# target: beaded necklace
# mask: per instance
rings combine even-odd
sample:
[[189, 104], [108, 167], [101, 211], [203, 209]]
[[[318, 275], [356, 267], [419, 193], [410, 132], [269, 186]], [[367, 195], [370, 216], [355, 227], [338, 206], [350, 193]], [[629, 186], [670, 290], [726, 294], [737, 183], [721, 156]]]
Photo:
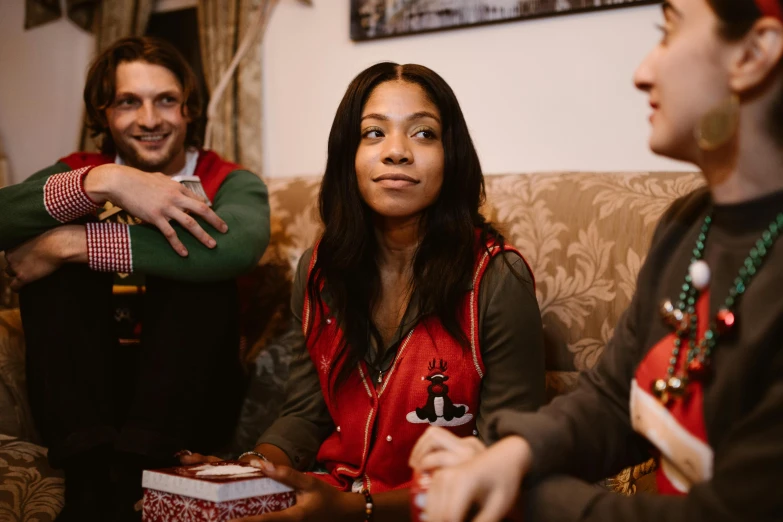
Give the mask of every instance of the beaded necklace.
[[[681, 398], [685, 395], [687, 385], [690, 380], [703, 380], [709, 375], [710, 356], [720, 336], [731, 331], [736, 322], [735, 311], [738, 300], [745, 292], [748, 285], [761, 266], [767, 254], [783, 229], [783, 213], [779, 213], [750, 250], [724, 302], [701, 339], [697, 341], [698, 318], [695, 306], [701, 291], [708, 286], [710, 279], [710, 270], [703, 258], [706, 241], [712, 220], [712, 215], [706, 215], [696, 241], [688, 271], [681, 289], [676, 308], [669, 299], [661, 305], [661, 316], [675, 331], [676, 336], [666, 375], [652, 382], [651, 387], [654, 394], [664, 405], [671, 405], [674, 400]], [[684, 342], [687, 342], [688, 350], [686, 360], [679, 372], [675, 374], [677, 362]]]

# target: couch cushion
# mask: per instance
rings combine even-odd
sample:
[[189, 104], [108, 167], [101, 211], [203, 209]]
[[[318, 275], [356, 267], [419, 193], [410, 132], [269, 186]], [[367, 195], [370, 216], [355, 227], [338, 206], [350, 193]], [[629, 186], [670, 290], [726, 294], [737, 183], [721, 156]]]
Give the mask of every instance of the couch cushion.
[[64, 489], [64, 481], [61, 473], [49, 467], [46, 456], [46, 449], [31, 443], [0, 434], [0, 520], [11, 522], [49, 522], [54, 520], [63, 507]]

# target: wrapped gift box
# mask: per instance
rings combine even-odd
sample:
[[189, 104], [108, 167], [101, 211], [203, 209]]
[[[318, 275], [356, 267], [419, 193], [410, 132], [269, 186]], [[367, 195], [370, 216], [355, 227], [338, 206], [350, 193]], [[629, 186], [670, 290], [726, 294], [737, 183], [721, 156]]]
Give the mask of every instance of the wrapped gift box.
[[144, 490], [143, 507], [143, 522], [223, 522], [236, 518], [283, 510], [295, 504], [295, 494], [291, 488], [264, 476], [261, 470], [236, 461], [228, 461], [212, 464], [177, 467], [151, 471], [144, 471], [142, 481]]

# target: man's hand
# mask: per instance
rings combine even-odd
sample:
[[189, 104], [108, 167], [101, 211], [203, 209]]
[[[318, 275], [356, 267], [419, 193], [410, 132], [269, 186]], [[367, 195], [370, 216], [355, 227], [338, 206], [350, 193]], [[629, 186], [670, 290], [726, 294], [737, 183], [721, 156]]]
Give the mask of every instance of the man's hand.
[[215, 241], [188, 212], [201, 217], [218, 231], [225, 233], [228, 229], [226, 223], [198, 196], [181, 184], [160, 173], [148, 173], [125, 165], [107, 164], [93, 168], [87, 175], [84, 181], [84, 188], [90, 198], [99, 203], [110, 201], [136, 217], [157, 227], [169, 242], [174, 250], [182, 256], [188, 256], [187, 250], [168, 221], [173, 220], [179, 223], [203, 244], [212, 249], [217, 245]]
[[52, 229], [6, 252], [7, 272], [11, 277], [10, 288], [17, 292], [25, 285], [47, 276], [54, 272], [65, 262], [87, 262], [86, 230], [84, 226], [78, 225], [67, 225]]
[[275, 466], [268, 462], [261, 461], [250, 464], [263, 470], [266, 476], [276, 481], [289, 486], [295, 490], [296, 498], [296, 505], [282, 511], [276, 512], [234, 520], [234, 522], [284, 522], [288, 521], [305, 522], [324, 522], [354, 520], [363, 519], [365, 502], [362, 495], [343, 492], [328, 484], [314, 477], [304, 474], [286, 466]]
[[477, 507], [478, 511], [473, 522], [497, 522], [509, 513], [520, 491], [522, 480], [530, 466], [532, 458], [530, 447], [525, 439], [516, 436], [503, 439], [472, 459], [459, 465], [440, 469], [433, 474], [427, 496], [425, 512], [429, 522], [454, 522], [464, 520], [471, 507]]
[[486, 450], [486, 446], [476, 437], [466, 437], [462, 438], [443, 428], [430, 426], [418, 440], [411, 453], [409, 464], [414, 470], [421, 472], [433, 471], [441, 468], [454, 466], [467, 461]]

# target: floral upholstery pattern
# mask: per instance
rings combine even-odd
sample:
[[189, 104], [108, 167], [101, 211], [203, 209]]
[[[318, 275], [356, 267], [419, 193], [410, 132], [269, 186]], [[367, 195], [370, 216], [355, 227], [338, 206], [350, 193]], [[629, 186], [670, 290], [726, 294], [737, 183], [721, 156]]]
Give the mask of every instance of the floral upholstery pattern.
[[46, 459], [47, 449], [26, 441], [0, 434], [0, 520], [11, 522], [48, 522], [54, 520], [63, 507], [64, 491], [64, 481], [61, 473], [50, 468]]
[[[574, 388], [579, 372], [595, 366], [623, 310], [629, 305], [656, 223], [663, 212], [675, 199], [692, 191], [704, 183], [697, 173], [623, 173], [567, 172], [487, 176], [485, 214], [506, 235], [508, 242], [520, 249], [533, 269], [545, 332], [547, 356], [547, 390], [550, 398]], [[276, 418], [282, 403], [291, 354], [286, 337], [291, 321], [289, 306], [292, 277], [300, 255], [313, 244], [321, 229], [317, 209], [320, 177], [268, 179], [272, 217], [271, 243], [259, 265], [239, 282], [242, 293], [242, 357], [248, 367], [249, 387], [234, 440], [225, 455], [234, 455], [251, 447], [262, 431]], [[26, 408], [23, 390], [23, 345], [16, 311], [0, 311], [0, 369], [14, 368], [15, 377], [0, 371], [0, 413]], [[624, 495], [654, 487], [652, 460], [604, 481], [604, 486]], [[15, 413], [18, 425], [0, 427], [0, 432], [34, 441], [27, 410], [25, 414]], [[20, 506], [29, 493], [15, 488], [13, 506]], [[16, 363], [8, 365], [7, 338], [12, 338]], [[24, 461], [41, 471], [45, 461]], [[0, 510], [4, 504], [8, 490], [0, 488]], [[16, 322], [14, 328], [3, 327], [9, 316]], [[6, 483], [4, 468], [0, 468], [0, 482]], [[0, 302], [5, 294], [0, 281]]]

